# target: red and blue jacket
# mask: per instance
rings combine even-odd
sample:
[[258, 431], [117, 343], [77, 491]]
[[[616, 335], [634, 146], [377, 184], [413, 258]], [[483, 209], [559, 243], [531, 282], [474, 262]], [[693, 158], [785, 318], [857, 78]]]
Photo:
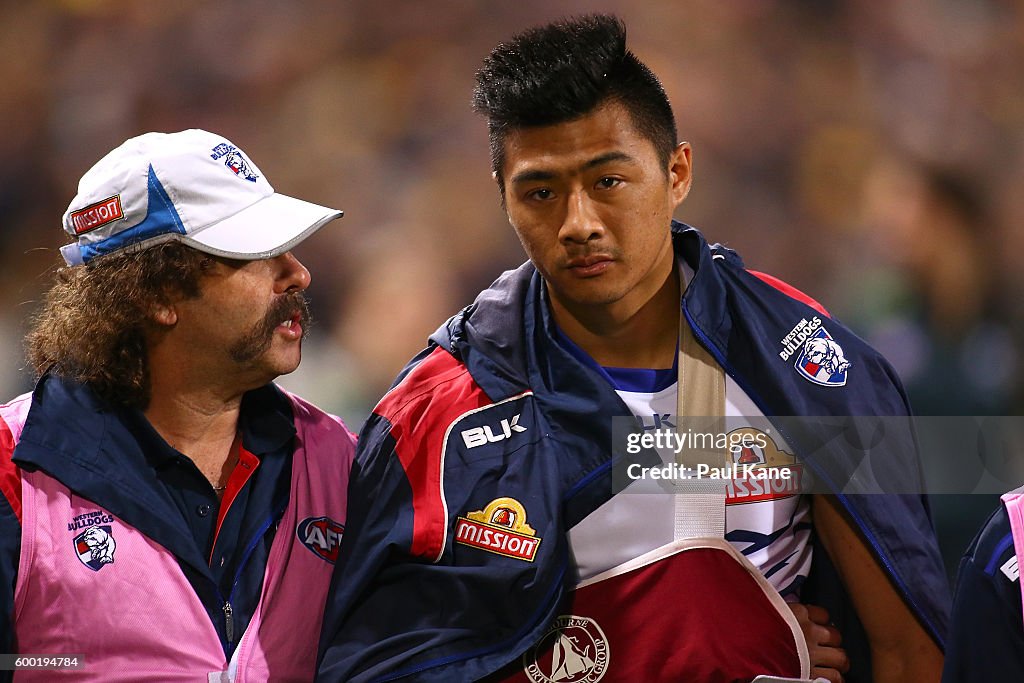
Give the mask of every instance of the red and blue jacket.
[[[612, 496], [617, 469], [622, 467], [625, 435], [613, 428], [613, 417], [631, 415], [609, 383], [558, 344], [542, 278], [529, 263], [507, 273], [432, 336], [428, 347], [412, 360], [362, 428], [351, 481], [347, 528], [326, 609], [319, 656], [319, 681], [470, 681], [484, 678], [512, 662], [542, 637], [574, 580], [566, 532]], [[735, 251], [707, 244], [698, 230], [673, 223], [674, 249], [695, 271], [681, 306], [698, 339], [768, 417], [908, 415], [908, 401], [890, 364], [811, 299], [775, 279], [746, 270]], [[785, 435], [800, 454], [828, 452], [813, 473], [831, 486], [912, 612], [941, 647], [948, 617], [948, 586], [925, 499], [919, 494], [851, 494], [841, 445], [814, 430], [813, 421], [805, 432]], [[811, 367], [808, 380], [780, 355], [780, 345], [803, 321], [817, 317], [844, 352], [848, 370], [831, 384]], [[856, 656], [863, 633], [825, 553], [818, 553], [802, 599], [826, 606], [844, 634], [844, 645]], [[894, 435], [906, 457], [889, 459], [874, 471], [879, 478], [902, 482], [901, 491], [921, 491], [914, 436], [908, 425], [906, 433]], [[522, 516], [520, 532], [498, 535], [472, 525], [497, 503], [499, 515]]]

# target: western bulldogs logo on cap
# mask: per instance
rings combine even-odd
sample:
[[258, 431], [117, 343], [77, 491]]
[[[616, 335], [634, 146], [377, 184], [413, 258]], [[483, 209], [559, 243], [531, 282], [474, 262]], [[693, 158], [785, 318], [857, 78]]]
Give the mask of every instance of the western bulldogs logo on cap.
[[825, 328], [821, 327], [806, 342], [794, 365], [799, 374], [809, 381], [824, 386], [842, 386], [846, 384], [848, 371], [852, 365], [845, 357], [843, 350], [839, 344], [834, 341]]
[[252, 170], [249, 164], [241, 152], [233, 144], [222, 143], [212, 149], [211, 159], [217, 160], [224, 156], [224, 164], [234, 173], [238, 176], [247, 180], [255, 183], [258, 177]]
[[310, 517], [301, 521], [297, 527], [296, 532], [298, 538], [310, 551], [331, 564], [335, 564], [344, 530], [344, 526], [327, 517], [323, 516], [314, 518]]
[[111, 532], [111, 525], [91, 526], [73, 539], [77, 556], [82, 563], [94, 571], [98, 571], [107, 564], [113, 564], [116, 544]]

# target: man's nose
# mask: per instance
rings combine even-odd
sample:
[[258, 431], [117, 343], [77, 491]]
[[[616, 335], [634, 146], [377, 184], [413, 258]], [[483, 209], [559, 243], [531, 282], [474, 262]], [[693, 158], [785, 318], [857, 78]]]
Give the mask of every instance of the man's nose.
[[598, 238], [603, 235], [605, 228], [601, 220], [595, 203], [585, 191], [575, 190], [568, 196], [564, 219], [559, 232], [559, 241], [564, 242], [584, 243], [590, 240]]

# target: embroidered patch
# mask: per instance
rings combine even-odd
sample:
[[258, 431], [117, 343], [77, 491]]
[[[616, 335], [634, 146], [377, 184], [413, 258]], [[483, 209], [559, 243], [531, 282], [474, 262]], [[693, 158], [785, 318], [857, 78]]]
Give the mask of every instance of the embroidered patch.
[[119, 195], [115, 195], [69, 214], [76, 235], [80, 235], [118, 220], [125, 219]]
[[458, 518], [455, 530], [455, 542], [501, 555], [531, 562], [534, 560], [541, 538], [536, 537], [536, 531], [526, 523], [526, 509], [515, 499], [504, 497], [495, 499], [482, 510], [470, 512], [464, 517]]
[[75, 537], [73, 542], [78, 559], [86, 566], [95, 571], [99, 571], [103, 566], [114, 563], [114, 553], [116, 549], [116, 543], [112, 535], [111, 526], [107, 525], [101, 526], [97, 525], [90, 527]]
[[847, 374], [852, 365], [845, 357], [843, 350], [839, 344], [834, 341], [825, 328], [821, 327], [808, 339], [794, 365], [799, 374], [810, 382], [824, 386], [844, 386], [847, 382]]
[[251, 167], [241, 151], [236, 146], [225, 143], [221, 143], [212, 149], [211, 159], [218, 160], [224, 157], [224, 162], [225, 166], [238, 176], [252, 182], [256, 182], [258, 177], [253, 171]]
[[780, 342], [782, 349], [779, 353], [780, 358], [785, 361], [802, 348], [806, 340], [822, 326], [822, 320], [816, 316], [809, 320], [803, 318], [794, 327]]
[[296, 529], [297, 536], [301, 543], [319, 557], [331, 564], [335, 564], [344, 530], [344, 526], [325, 516], [306, 518], [299, 523]]
[[564, 615], [558, 617], [552, 626], [538, 642], [523, 655], [524, 672], [532, 683], [596, 683], [603, 678], [609, 666], [610, 652], [607, 638], [597, 622], [587, 617]]

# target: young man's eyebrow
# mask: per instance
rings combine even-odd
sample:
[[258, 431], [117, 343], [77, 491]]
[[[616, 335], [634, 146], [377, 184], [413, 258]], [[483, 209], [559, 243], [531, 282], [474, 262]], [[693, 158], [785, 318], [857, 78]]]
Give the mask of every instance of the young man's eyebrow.
[[[613, 151], [601, 155], [585, 162], [580, 168], [581, 171], [589, 170], [614, 161], [621, 161], [630, 162], [634, 161], [633, 157], [621, 151]], [[510, 179], [510, 183], [514, 184], [524, 182], [529, 182], [550, 180], [556, 177], [556, 173], [550, 171], [537, 169], [524, 171], [515, 175]]]
[[528, 182], [550, 180], [554, 178], [556, 174], [554, 172], [542, 170], [529, 170], [518, 173], [511, 178], [510, 183], [514, 184], [524, 182]]
[[630, 162], [634, 161], [633, 157], [621, 151], [613, 151], [599, 156], [586, 162], [580, 170], [589, 170], [607, 163], [615, 161], [623, 161]]

